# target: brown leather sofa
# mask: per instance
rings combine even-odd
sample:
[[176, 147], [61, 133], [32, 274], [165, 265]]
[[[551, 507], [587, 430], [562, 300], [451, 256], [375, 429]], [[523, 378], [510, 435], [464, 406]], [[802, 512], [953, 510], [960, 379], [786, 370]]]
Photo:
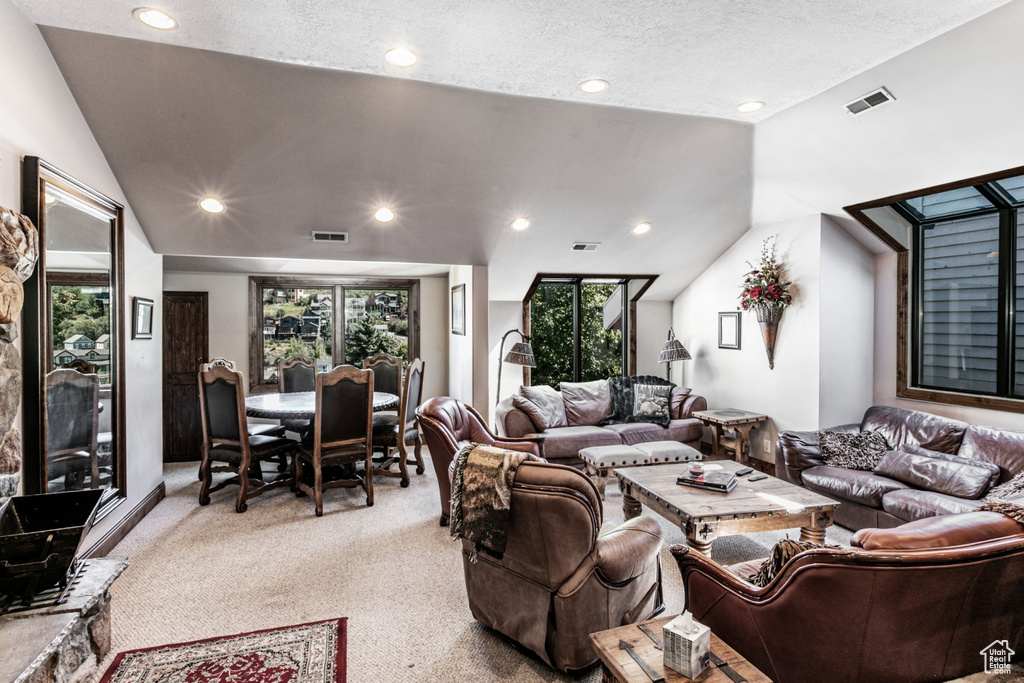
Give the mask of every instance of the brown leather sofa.
[[707, 409], [706, 398], [693, 394], [689, 388], [672, 386], [669, 408], [672, 420], [667, 427], [652, 423], [636, 422], [599, 426], [598, 422], [608, 413], [593, 413], [586, 415], [582, 421], [571, 422], [569, 426], [551, 427], [538, 432], [528, 414], [514, 405], [511, 396], [498, 403], [496, 410], [498, 434], [511, 438], [535, 438], [541, 443], [541, 455], [550, 462], [581, 468], [583, 463], [578, 456], [579, 451], [587, 447], [642, 443], [646, 442], [668, 440], [677, 441], [699, 450], [703, 431], [701, 423], [692, 416], [693, 412]]
[[[776, 476], [843, 502], [835, 516], [836, 523], [855, 529], [870, 527], [896, 527], [906, 522], [936, 515], [944, 515], [973, 511], [982, 500], [930, 490], [867, 471], [830, 467], [823, 462], [817, 432], [784, 431], [780, 433], [776, 450]], [[999, 482], [1005, 482], [1024, 469], [1024, 432], [973, 425], [921, 412], [888, 406], [873, 406], [867, 410], [861, 423], [832, 427], [829, 431], [853, 432], [879, 430], [893, 450], [910, 443], [940, 453], [957, 455], [999, 466]]]
[[450, 514], [451, 481], [449, 471], [455, 456], [462, 447], [473, 444], [499, 445], [504, 448], [540, 455], [539, 442], [528, 438], [508, 439], [492, 435], [486, 427], [485, 421], [475, 409], [455, 399], [448, 397], [433, 397], [417, 408], [417, 418], [420, 429], [426, 442], [438, 482], [441, 505], [440, 526], [447, 526]]
[[517, 469], [510, 505], [511, 516], [506, 549], [500, 559], [480, 550], [476, 564], [469, 561], [470, 542], [463, 540], [463, 559], [469, 604], [474, 618], [537, 654], [546, 663], [562, 671], [579, 670], [597, 661], [588, 634], [647, 619], [663, 610], [660, 568], [661, 526], [653, 519], [641, 515], [601, 535], [602, 508], [594, 483], [578, 470], [548, 463], [524, 462]]
[[895, 529], [863, 529], [853, 537], [854, 548], [808, 550], [791, 560], [765, 588], [758, 588], [685, 545], [671, 547], [683, 578], [688, 611], [774, 681], [781, 683], [873, 683], [943, 681], [983, 670], [982, 650], [994, 641], [1004, 640], [1018, 653], [1024, 645], [1024, 527], [1005, 516], [987, 511], [922, 519]]

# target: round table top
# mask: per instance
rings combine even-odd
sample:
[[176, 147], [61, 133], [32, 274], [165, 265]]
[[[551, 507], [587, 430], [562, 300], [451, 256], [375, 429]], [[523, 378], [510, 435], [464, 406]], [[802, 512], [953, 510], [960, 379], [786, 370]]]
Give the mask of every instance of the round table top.
[[[245, 399], [246, 414], [251, 417], [274, 419], [308, 419], [312, 420], [315, 416], [315, 392], [294, 392], [292, 393], [263, 393], [251, 395]], [[389, 410], [397, 408], [399, 403], [399, 396], [386, 392], [373, 392], [373, 411]]]

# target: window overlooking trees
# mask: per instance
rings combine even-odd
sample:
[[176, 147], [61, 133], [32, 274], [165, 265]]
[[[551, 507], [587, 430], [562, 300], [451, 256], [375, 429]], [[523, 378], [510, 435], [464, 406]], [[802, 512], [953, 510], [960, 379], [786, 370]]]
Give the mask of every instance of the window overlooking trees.
[[[386, 353], [408, 360], [418, 354], [419, 336], [418, 329], [419, 285], [417, 280], [359, 280], [347, 278], [291, 278], [251, 277], [250, 285], [254, 329], [249, 367], [261, 369], [250, 378], [250, 384], [276, 384], [278, 361], [296, 355], [308, 356], [330, 367], [343, 363], [361, 366], [363, 358], [379, 353]], [[336, 302], [341, 302], [343, 315], [336, 315]]]
[[537, 366], [531, 370], [531, 384], [558, 386], [561, 381], [590, 381], [624, 374], [628, 365], [623, 341], [628, 317], [626, 290], [628, 281], [624, 279], [609, 280], [575, 278], [541, 280], [529, 301], [531, 342]]

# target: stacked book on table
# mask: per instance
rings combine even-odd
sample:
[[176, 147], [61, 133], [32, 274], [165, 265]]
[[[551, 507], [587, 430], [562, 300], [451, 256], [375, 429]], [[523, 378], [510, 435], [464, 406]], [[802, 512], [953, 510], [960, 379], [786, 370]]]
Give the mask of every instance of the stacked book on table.
[[706, 471], [699, 475], [694, 475], [688, 472], [679, 475], [677, 479], [678, 484], [711, 491], [728, 492], [734, 489], [737, 484], [736, 474], [718, 471]]

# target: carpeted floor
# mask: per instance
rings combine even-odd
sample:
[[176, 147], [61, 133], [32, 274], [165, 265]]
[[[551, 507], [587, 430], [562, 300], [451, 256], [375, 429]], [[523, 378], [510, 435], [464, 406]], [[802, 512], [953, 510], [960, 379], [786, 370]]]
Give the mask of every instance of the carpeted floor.
[[[324, 517], [316, 519], [311, 501], [281, 488], [249, 501], [248, 511], [240, 515], [233, 511], [234, 489], [214, 493], [209, 507], [199, 507], [196, 464], [169, 465], [165, 470], [167, 496], [110, 555], [130, 557], [130, 566], [112, 588], [112, 649], [94, 681], [120, 651], [348, 616], [348, 679], [355, 683], [379, 681], [600, 681], [598, 667], [574, 677], [560, 675], [472, 620], [466, 597], [459, 548], [438, 525], [439, 502], [436, 483], [428, 461], [428, 471], [402, 490], [397, 479], [375, 479], [375, 506], [366, 509], [361, 491], [340, 488], [325, 493]], [[773, 543], [787, 532], [771, 532], [725, 538], [715, 541], [716, 560], [726, 563], [765, 556]], [[680, 611], [683, 603], [681, 578], [666, 547], [684, 541], [681, 531], [664, 521], [663, 575], [667, 614]], [[621, 499], [615, 485], [609, 485], [605, 505], [606, 527], [622, 522]], [[833, 526], [826, 541], [841, 544], [849, 540], [849, 531]]]

